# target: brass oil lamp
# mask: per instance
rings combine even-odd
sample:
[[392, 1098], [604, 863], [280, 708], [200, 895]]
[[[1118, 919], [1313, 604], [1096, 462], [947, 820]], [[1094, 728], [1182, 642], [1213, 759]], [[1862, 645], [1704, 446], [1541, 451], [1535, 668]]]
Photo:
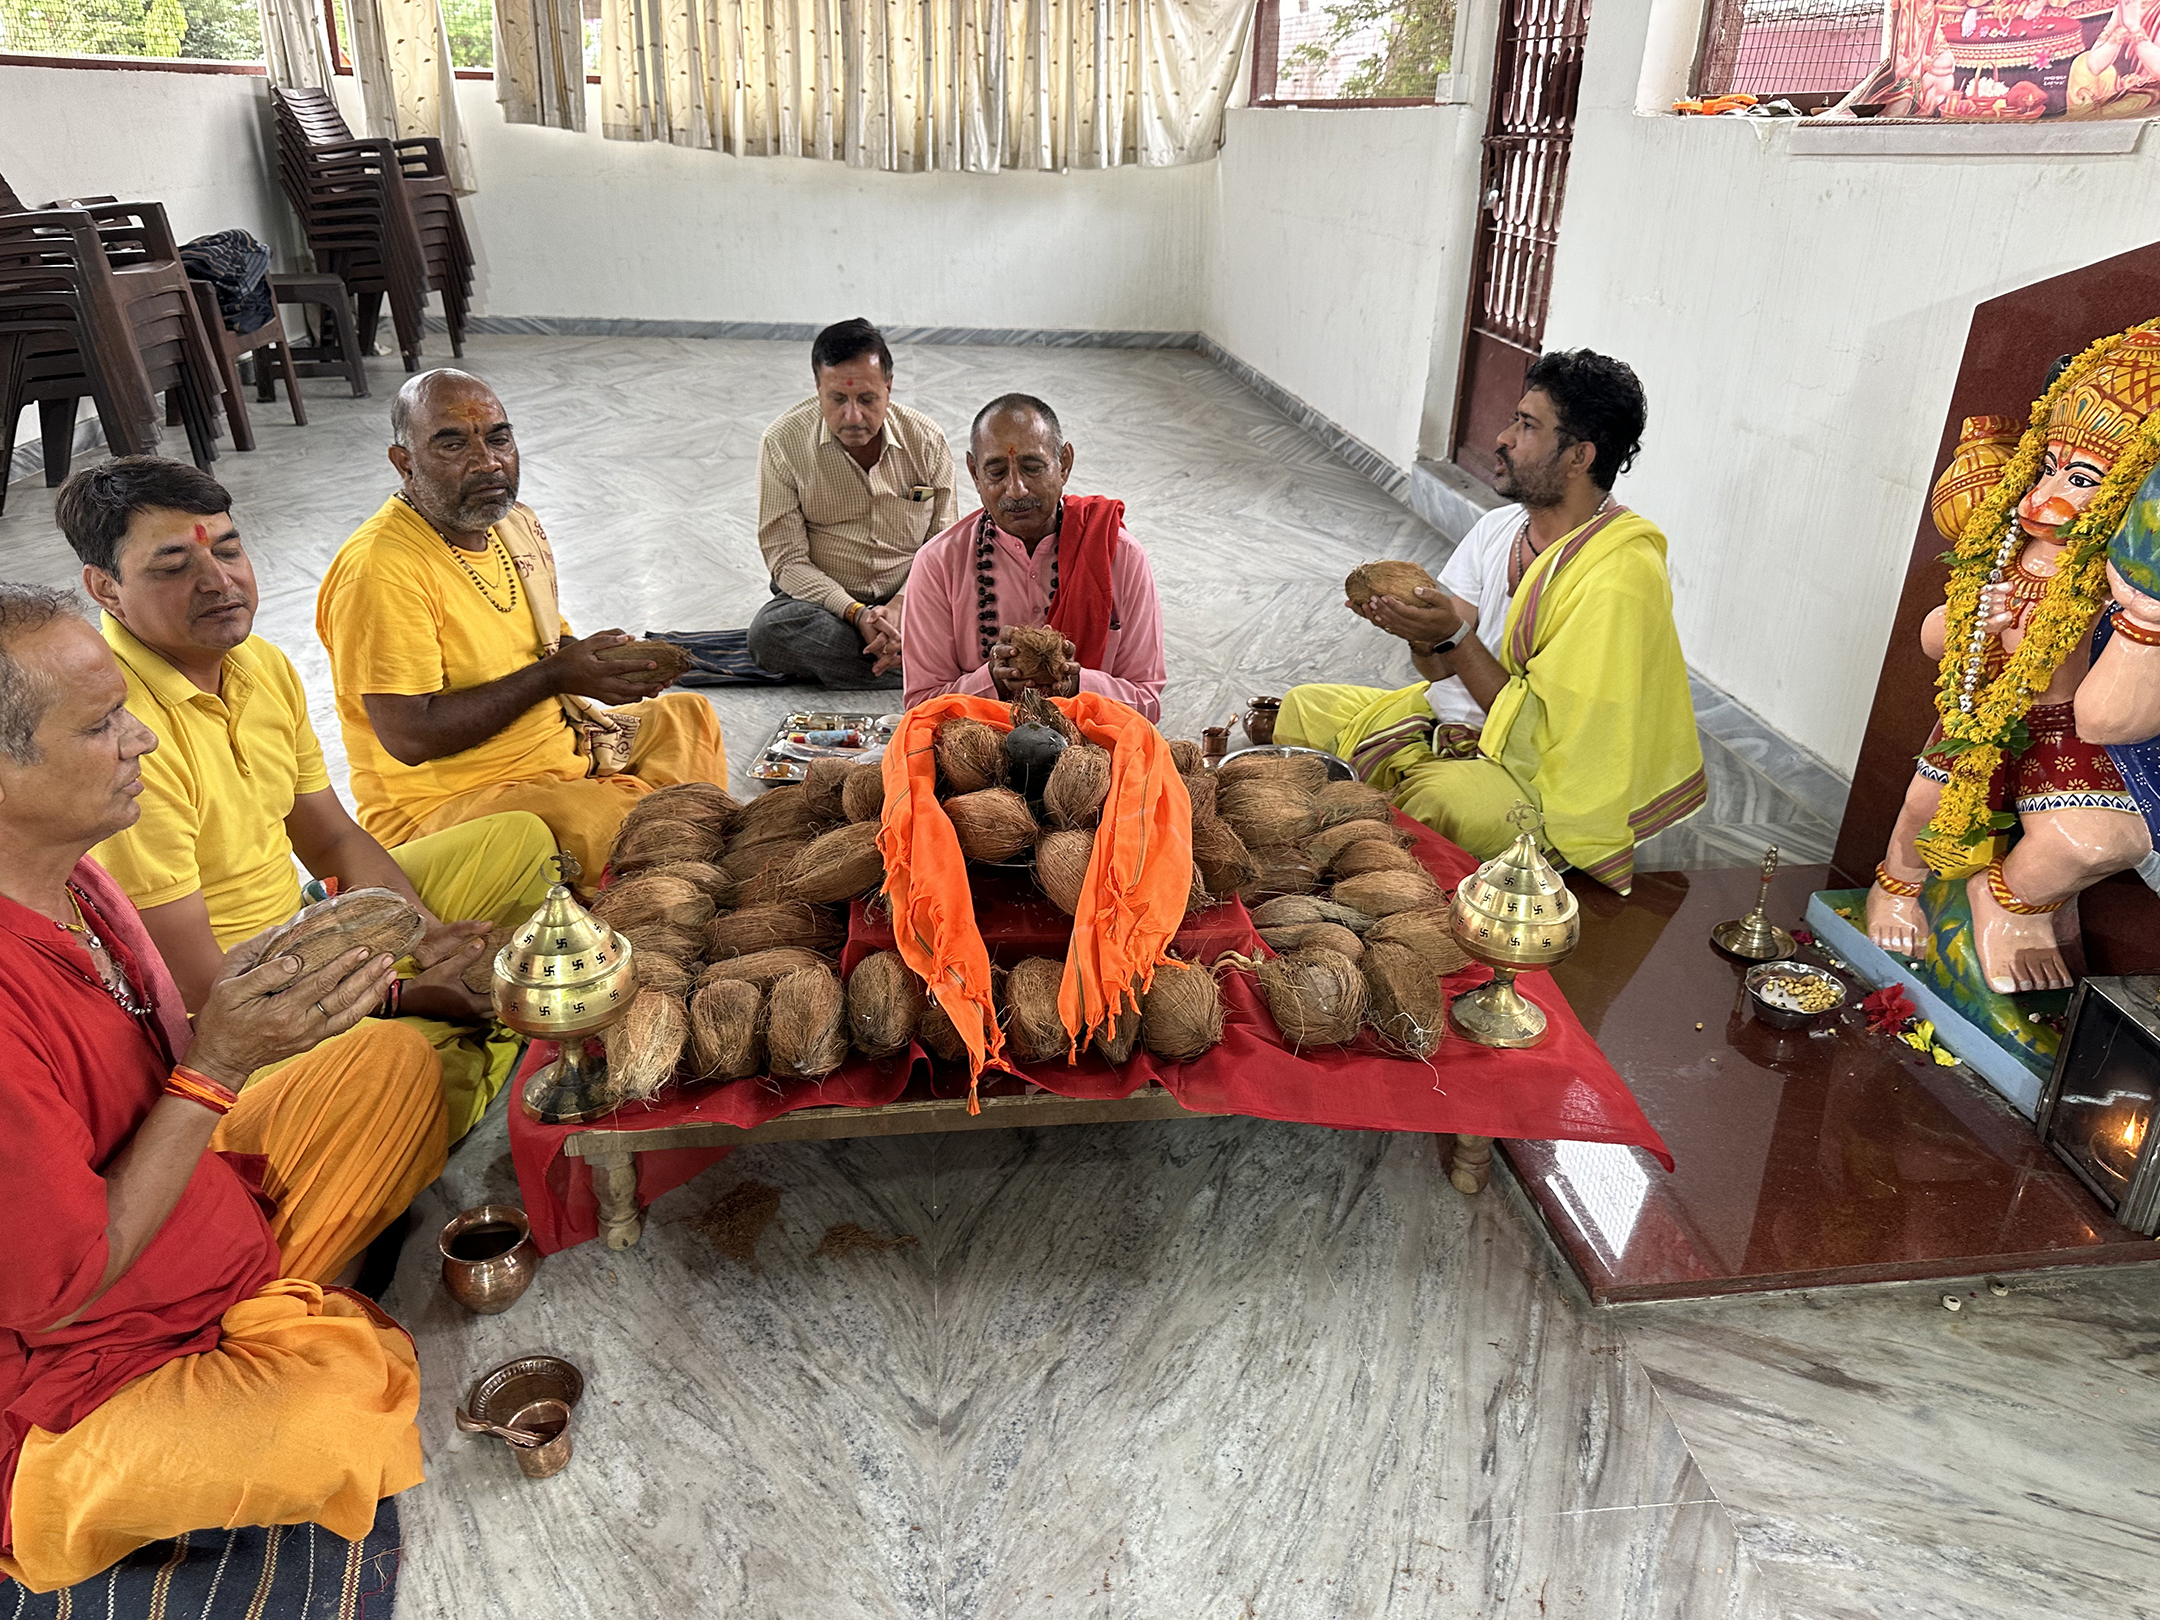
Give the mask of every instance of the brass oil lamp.
[[581, 874], [578, 862], [566, 854], [556, 856], [558, 880], [549, 890], [541, 908], [496, 955], [492, 1003], [497, 1021], [521, 1034], [560, 1043], [559, 1057], [528, 1080], [520, 1102], [527, 1118], [550, 1125], [586, 1123], [612, 1112], [621, 1101], [609, 1091], [604, 1054], [589, 1050], [587, 1042], [626, 1015], [636, 991], [632, 945], [577, 902], [568, 884]]
[[1492, 981], [1453, 999], [1449, 1021], [1468, 1040], [1494, 1048], [1524, 1048], [1536, 1044], [1546, 1032], [1547, 1016], [1515, 987], [1519, 971], [1552, 967], [1572, 953], [1579, 939], [1579, 903], [1540, 851], [1534, 834], [1543, 819], [1533, 807], [1518, 801], [1508, 818], [1519, 830], [1512, 847], [1487, 862], [1458, 886], [1451, 914], [1451, 931], [1466, 953], [1493, 969]]

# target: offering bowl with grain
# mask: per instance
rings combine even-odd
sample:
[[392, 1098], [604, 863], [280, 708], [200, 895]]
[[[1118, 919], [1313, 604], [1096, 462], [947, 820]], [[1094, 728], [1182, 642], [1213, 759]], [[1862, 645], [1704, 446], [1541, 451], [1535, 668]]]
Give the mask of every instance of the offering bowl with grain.
[[1842, 979], [1824, 969], [1791, 959], [1760, 964], [1747, 971], [1743, 981], [1755, 1018], [1778, 1029], [1813, 1029], [1827, 1024], [1845, 1005], [1850, 995]]

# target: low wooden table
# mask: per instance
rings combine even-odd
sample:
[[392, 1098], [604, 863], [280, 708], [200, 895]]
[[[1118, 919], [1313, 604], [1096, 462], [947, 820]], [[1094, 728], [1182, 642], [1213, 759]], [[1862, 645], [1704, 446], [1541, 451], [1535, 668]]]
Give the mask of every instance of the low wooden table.
[[[746, 1146], [754, 1143], [814, 1141], [949, 1132], [1228, 1116], [1185, 1109], [1167, 1089], [1151, 1084], [1122, 1099], [1073, 1099], [1037, 1089], [995, 1095], [986, 1083], [980, 1097], [980, 1113], [969, 1114], [965, 1097], [907, 1097], [879, 1107], [840, 1106], [799, 1109], [748, 1129], [718, 1122], [672, 1125], [643, 1129], [597, 1125], [572, 1133], [561, 1148], [565, 1155], [583, 1159], [591, 1170], [604, 1241], [611, 1250], [633, 1247], [642, 1235], [642, 1216], [636, 1200], [636, 1155], [645, 1151]], [[1458, 1134], [1453, 1139], [1448, 1168], [1452, 1183], [1466, 1195], [1483, 1190], [1490, 1176], [1492, 1138]]]

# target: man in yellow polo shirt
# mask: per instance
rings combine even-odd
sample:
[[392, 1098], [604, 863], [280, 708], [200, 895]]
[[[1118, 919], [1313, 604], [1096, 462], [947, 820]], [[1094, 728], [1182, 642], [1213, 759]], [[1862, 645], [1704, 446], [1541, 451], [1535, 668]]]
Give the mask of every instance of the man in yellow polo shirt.
[[628, 808], [653, 788], [688, 781], [725, 782], [725, 757], [713, 708], [694, 692], [661, 695], [651, 662], [610, 662], [600, 655], [630, 639], [617, 629], [575, 640], [557, 605], [555, 560], [533, 513], [517, 503], [520, 455], [504, 407], [487, 385], [461, 371], [437, 370], [409, 379], [393, 404], [391, 459], [402, 489], [348, 539], [324, 576], [318, 595], [316, 631], [328, 651], [361, 823], [389, 848], [492, 812], [523, 809], [539, 816], [594, 884]]
[[488, 1017], [488, 1002], [460, 982], [483, 948], [489, 926], [528, 918], [543, 901], [555, 846], [544, 824], [531, 815], [501, 814], [389, 852], [351, 820], [329, 782], [300, 681], [284, 653], [251, 633], [257, 597], [254, 573], [222, 486], [190, 464], [132, 456], [75, 474], [59, 496], [55, 514], [82, 564], [85, 588], [104, 610], [103, 633], [122, 667], [130, 712], [158, 735], [159, 747], [144, 758], [140, 820], [93, 851], [133, 899], [191, 1011], [204, 1004], [229, 947], [289, 918], [303, 903], [295, 854], [315, 876], [348, 888], [384, 886], [419, 904], [431, 926], [415, 958], [434, 964], [398, 988], [398, 1011], [419, 1025], [439, 1054], [453, 1141], [475, 1123], [514, 1065], [518, 1043]]

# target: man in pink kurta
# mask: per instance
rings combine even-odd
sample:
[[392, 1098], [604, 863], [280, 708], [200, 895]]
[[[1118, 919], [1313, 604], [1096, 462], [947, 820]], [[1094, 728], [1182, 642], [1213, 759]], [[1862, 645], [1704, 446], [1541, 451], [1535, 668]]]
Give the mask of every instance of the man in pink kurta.
[[1096, 691], [1159, 721], [1165, 670], [1160, 604], [1146, 555], [1125, 530], [1119, 501], [1063, 493], [1075, 456], [1048, 404], [1026, 395], [1007, 395], [985, 407], [975, 420], [966, 462], [983, 507], [924, 544], [914, 560], [903, 608], [902, 639], [906, 706], [948, 693], [1011, 698], [1020, 690], [1004, 631], [1049, 623], [1065, 632], [1076, 669], [1059, 694]]

